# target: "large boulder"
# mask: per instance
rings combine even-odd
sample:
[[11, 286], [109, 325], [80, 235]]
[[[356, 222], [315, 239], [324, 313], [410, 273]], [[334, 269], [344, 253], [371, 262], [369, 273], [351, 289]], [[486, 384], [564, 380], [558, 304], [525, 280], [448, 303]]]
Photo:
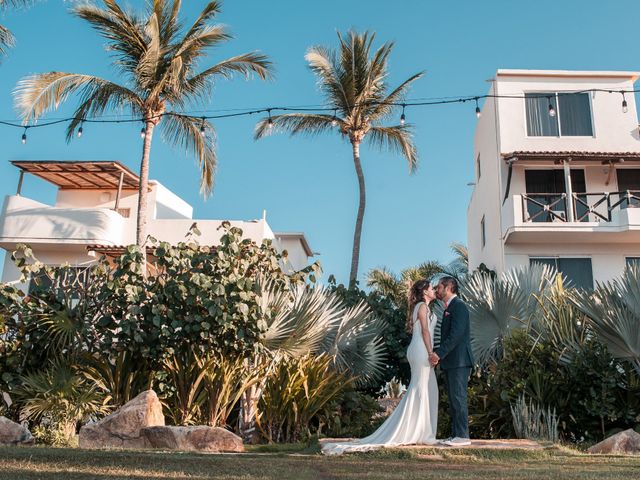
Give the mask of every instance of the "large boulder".
[[605, 454], [640, 454], [640, 434], [631, 429], [629, 429], [612, 436], [588, 449], [588, 453]]
[[153, 390], [143, 392], [116, 411], [99, 422], [85, 425], [81, 428], [79, 438], [79, 447], [84, 448], [143, 448], [147, 446], [145, 437], [141, 436], [141, 430], [146, 427], [157, 426], [163, 426], [165, 423], [161, 404], [156, 394]]
[[157, 426], [143, 428], [141, 433], [145, 438], [148, 446], [154, 448], [189, 451], [214, 452], [244, 452], [244, 447], [241, 438], [229, 431], [219, 427], [199, 426]]
[[30, 445], [34, 443], [34, 439], [29, 430], [21, 425], [10, 420], [0, 415], [0, 446], [13, 445]]

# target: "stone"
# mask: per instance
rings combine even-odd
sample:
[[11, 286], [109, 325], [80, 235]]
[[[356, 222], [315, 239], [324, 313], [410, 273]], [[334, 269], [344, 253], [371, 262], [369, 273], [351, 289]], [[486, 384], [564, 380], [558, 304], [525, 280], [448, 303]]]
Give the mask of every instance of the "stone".
[[165, 422], [162, 410], [162, 406], [154, 390], [148, 390], [140, 394], [113, 413], [98, 422], [85, 425], [80, 429], [79, 444], [80, 448], [147, 448], [145, 437], [141, 436], [141, 430], [146, 427], [159, 426], [164, 426]]
[[588, 453], [603, 454], [640, 454], [640, 433], [635, 432], [633, 429], [629, 429], [613, 435], [588, 449]]
[[31, 445], [34, 443], [34, 439], [29, 430], [21, 425], [10, 420], [3, 416], [0, 416], [0, 446], [15, 445]]
[[143, 428], [141, 433], [149, 447], [162, 449], [205, 452], [244, 452], [244, 446], [241, 438], [224, 428], [204, 426], [157, 426]]

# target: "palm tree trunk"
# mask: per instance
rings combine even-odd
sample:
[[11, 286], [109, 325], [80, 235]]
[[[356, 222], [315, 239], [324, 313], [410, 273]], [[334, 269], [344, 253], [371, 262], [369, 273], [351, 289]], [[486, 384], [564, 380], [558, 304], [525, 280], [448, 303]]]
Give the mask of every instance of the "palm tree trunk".
[[365, 209], [366, 198], [364, 177], [360, 160], [360, 140], [351, 139], [354, 163], [358, 180], [359, 188], [359, 203], [354, 234], [350, 275], [349, 280], [349, 288], [355, 287], [357, 279], [359, 260], [361, 236], [362, 227]]
[[146, 249], [145, 244], [147, 233], [147, 203], [148, 189], [149, 161], [152, 138], [155, 125], [153, 121], [149, 120], [145, 122], [146, 133], [144, 138], [142, 156], [140, 170], [140, 176], [137, 218], [136, 243], [142, 252], [144, 261], [146, 264]]

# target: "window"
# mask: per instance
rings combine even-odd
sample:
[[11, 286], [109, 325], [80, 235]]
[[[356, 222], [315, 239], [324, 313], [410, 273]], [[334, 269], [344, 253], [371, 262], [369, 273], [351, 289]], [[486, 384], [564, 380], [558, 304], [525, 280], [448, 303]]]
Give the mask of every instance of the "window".
[[593, 281], [592, 264], [590, 258], [569, 258], [537, 257], [533, 257], [529, 259], [531, 265], [536, 264], [548, 265], [555, 268], [559, 272], [563, 274], [573, 287], [591, 290], [593, 289]]
[[477, 175], [477, 179], [479, 180], [481, 176], [481, 169], [480, 158], [480, 154], [478, 154], [476, 160]]
[[635, 267], [636, 269], [640, 269], [640, 257], [626, 257], [626, 266], [629, 267]]
[[[525, 93], [525, 102], [527, 129], [527, 135], [532, 136], [593, 136], [593, 131], [589, 93], [575, 93], [551, 92], [549, 93]], [[555, 117], [549, 114], [550, 104], [556, 112]]]
[[485, 217], [484, 214], [481, 220], [481, 226], [480, 224], [481, 230], [481, 242], [482, 248], [484, 248], [486, 243], [485, 223]]

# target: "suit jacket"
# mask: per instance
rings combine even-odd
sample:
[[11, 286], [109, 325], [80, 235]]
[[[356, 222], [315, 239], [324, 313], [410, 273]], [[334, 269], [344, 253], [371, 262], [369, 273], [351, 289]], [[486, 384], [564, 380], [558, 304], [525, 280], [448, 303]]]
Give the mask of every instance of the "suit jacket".
[[474, 363], [470, 340], [470, 327], [469, 312], [467, 306], [456, 296], [451, 301], [444, 312], [441, 325], [441, 331], [440, 346], [434, 351], [440, 357], [440, 365], [442, 369], [448, 369], [466, 367], [472, 367]]

